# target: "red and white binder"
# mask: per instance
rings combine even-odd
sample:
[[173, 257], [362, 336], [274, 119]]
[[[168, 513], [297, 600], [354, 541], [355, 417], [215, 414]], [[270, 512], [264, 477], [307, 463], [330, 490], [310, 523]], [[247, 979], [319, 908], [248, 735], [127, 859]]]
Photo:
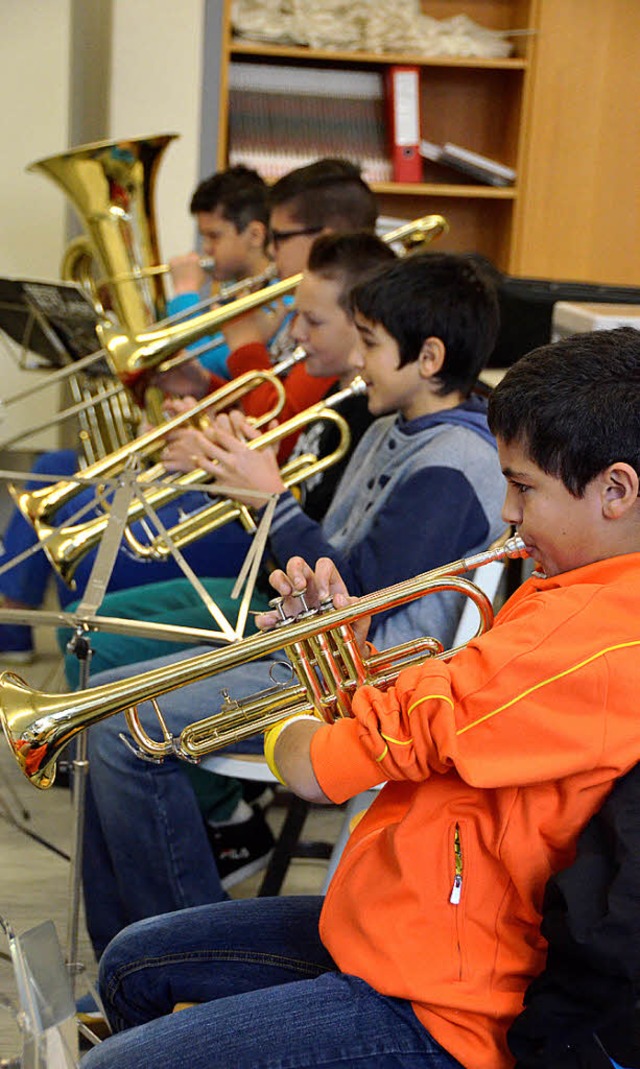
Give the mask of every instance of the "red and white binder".
[[388, 68], [386, 74], [386, 92], [388, 104], [390, 146], [393, 171], [393, 181], [401, 183], [418, 183], [422, 181], [423, 166], [420, 151], [420, 87], [418, 67], [394, 65]]

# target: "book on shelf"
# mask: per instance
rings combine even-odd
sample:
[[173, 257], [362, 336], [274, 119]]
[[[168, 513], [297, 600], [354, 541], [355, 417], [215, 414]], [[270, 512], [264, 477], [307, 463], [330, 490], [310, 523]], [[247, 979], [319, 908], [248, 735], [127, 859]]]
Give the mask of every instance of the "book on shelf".
[[391, 176], [391, 164], [387, 156], [384, 90], [380, 72], [332, 70], [310, 67], [301, 68], [279, 65], [234, 63], [230, 69], [229, 106], [229, 164], [240, 163], [255, 167], [267, 180], [273, 180], [295, 167], [301, 166], [323, 156], [343, 156], [360, 164], [364, 179], [370, 182], [388, 181]]
[[459, 171], [481, 183], [496, 186], [510, 186], [515, 182], [516, 174], [514, 169], [493, 159], [449, 142], [442, 145], [438, 145], [423, 139], [420, 144], [420, 153], [423, 158], [436, 163], [441, 164]]
[[418, 183], [422, 181], [423, 165], [420, 153], [420, 94], [419, 71], [416, 66], [392, 65], [386, 71], [385, 86], [387, 101], [390, 150], [394, 181], [400, 183]]

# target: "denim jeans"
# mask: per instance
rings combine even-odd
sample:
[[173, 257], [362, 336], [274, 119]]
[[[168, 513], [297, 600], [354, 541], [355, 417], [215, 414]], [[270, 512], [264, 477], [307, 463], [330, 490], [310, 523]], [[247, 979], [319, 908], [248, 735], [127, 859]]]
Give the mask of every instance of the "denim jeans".
[[[220, 901], [225, 897], [194, 791], [182, 761], [172, 757], [157, 765], [136, 757], [118, 735], [129, 733], [122, 713], [97, 723], [88, 730], [88, 774], [83, 855], [83, 884], [87, 927], [98, 958], [108, 943], [125, 926], [140, 919], [193, 906]], [[168, 728], [176, 736], [190, 723], [216, 711], [222, 700], [219, 693], [224, 687], [237, 700], [273, 685], [268, 672], [274, 661], [258, 661], [236, 668], [164, 695], [158, 700]], [[91, 681], [92, 687], [120, 679], [210, 651], [209, 647], [195, 647], [167, 657], [98, 674]], [[144, 728], [155, 738], [159, 738], [158, 721], [148, 701], [138, 708]], [[243, 752], [263, 752], [261, 735], [229, 748]], [[225, 806], [225, 792], [237, 790], [237, 782], [220, 777], [220, 806]]]
[[[376, 1069], [459, 1069], [459, 1063], [439, 1046], [419, 1022], [409, 1002], [382, 995], [356, 977], [340, 973], [320, 941], [317, 927], [322, 898], [298, 897], [231, 901], [140, 922], [121, 934], [106, 951], [100, 970], [100, 990], [109, 1019], [117, 1033], [84, 1057], [80, 1069], [140, 1069], [144, 1067], [189, 1065], [190, 1069], [266, 1069], [343, 1066]], [[200, 1005], [171, 1014], [177, 1001], [193, 1001]]]

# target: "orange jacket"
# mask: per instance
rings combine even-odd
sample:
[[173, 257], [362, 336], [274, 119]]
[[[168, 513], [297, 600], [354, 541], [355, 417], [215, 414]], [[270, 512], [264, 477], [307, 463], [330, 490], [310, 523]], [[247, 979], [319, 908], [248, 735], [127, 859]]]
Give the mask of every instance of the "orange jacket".
[[[331, 387], [337, 381], [337, 377], [323, 378], [315, 378], [309, 375], [303, 361], [293, 366], [284, 379], [285, 401], [278, 418], [279, 424], [284, 422], [322, 399]], [[250, 370], [272, 368], [269, 350], [263, 345], [257, 342], [243, 345], [230, 354], [227, 362], [231, 379], [235, 378]], [[272, 407], [275, 400], [275, 392], [270, 383], [264, 383], [248, 393], [243, 400], [243, 410], [247, 416], [259, 416]], [[292, 450], [299, 432], [282, 440], [278, 452], [278, 458], [281, 464], [287, 459]], [[225, 381], [211, 374], [211, 392]]]
[[640, 627], [640, 553], [611, 558], [549, 579], [532, 577], [507, 601], [491, 631], [447, 663], [435, 660], [403, 672], [386, 694], [368, 686], [360, 688], [353, 703], [354, 717], [320, 729], [312, 741], [312, 762], [321, 788], [336, 803], [384, 780], [389, 781], [350, 838], [326, 899], [321, 917], [320, 936], [341, 970], [359, 976], [384, 994], [408, 999], [428, 1031], [468, 1069], [506, 1069], [514, 1064], [506, 1045], [506, 1030], [521, 1008], [525, 987], [544, 967], [546, 945], [539, 931], [542, 897], [547, 878], [573, 860], [576, 836], [603, 801], [614, 781], [640, 759]]

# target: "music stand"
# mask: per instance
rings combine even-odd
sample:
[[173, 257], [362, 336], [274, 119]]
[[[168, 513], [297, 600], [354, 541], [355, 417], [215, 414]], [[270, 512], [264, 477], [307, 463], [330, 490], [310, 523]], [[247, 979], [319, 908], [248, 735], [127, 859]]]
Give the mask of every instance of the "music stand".
[[[134, 496], [140, 495], [143, 501], [148, 484], [141, 486], [138, 480], [139, 462], [134, 453], [117, 480], [117, 488], [109, 510], [109, 518], [81, 601], [73, 613], [42, 613], [35, 610], [11, 610], [15, 621], [31, 621], [32, 617], [52, 617], [55, 624], [68, 623], [71, 615], [75, 631], [66, 649], [77, 657], [80, 670], [79, 686], [82, 691], [88, 689], [91, 657], [91, 631], [99, 629], [108, 622], [98, 615], [112, 573], [128, 519], [130, 505]], [[73, 814], [73, 830], [70, 864], [66, 958], [74, 998], [76, 977], [85, 967], [77, 961], [86, 788], [88, 768], [86, 732], [81, 731], [76, 738], [76, 751], [72, 762]], [[200, 633], [204, 637], [217, 641], [235, 641], [242, 635], [231, 626], [185, 560], [152, 507], [147, 505], [148, 514], [168, 542], [170, 550], [195, 588], [199, 591], [222, 630]], [[244, 629], [250, 600], [277, 496], [271, 495], [236, 586], [242, 582], [246, 584], [238, 616], [238, 626]], [[171, 627], [171, 637], [182, 631], [198, 632], [197, 629]], [[167, 631], [166, 626], [154, 624], [155, 631]]]
[[20, 346], [19, 366], [29, 369], [59, 368], [94, 354], [100, 347], [95, 328], [100, 318], [88, 294], [79, 284], [11, 278], [0, 278], [0, 329]]

